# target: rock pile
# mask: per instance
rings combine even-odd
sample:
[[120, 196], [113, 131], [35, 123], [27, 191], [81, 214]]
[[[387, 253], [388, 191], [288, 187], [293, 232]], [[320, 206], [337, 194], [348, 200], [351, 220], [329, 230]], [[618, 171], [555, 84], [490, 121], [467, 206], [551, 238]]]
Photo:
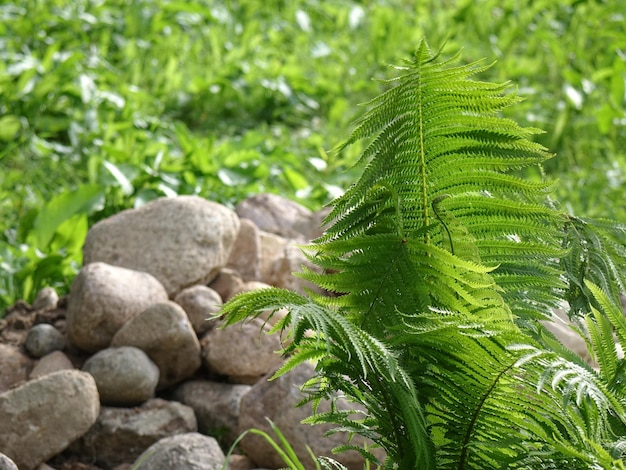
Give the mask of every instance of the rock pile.
[[[314, 373], [310, 366], [301, 366], [273, 383], [264, 379], [281, 364], [279, 336], [259, 334], [264, 325], [260, 320], [226, 329], [218, 328], [220, 321], [208, 319], [234, 294], [271, 285], [303, 291], [305, 282], [290, 275], [309, 263], [294, 245], [317, 237], [322, 216], [275, 195], [261, 195], [244, 200], [235, 211], [194, 196], [159, 199], [137, 209], [124, 211], [92, 226], [84, 245], [84, 267], [74, 281], [69, 296], [59, 299], [52, 288], [43, 289], [32, 306], [21, 302], [10, 308], [0, 323], [0, 468], [12, 468], [11, 459], [20, 470], [171, 469], [221, 469], [225, 459], [224, 452], [249, 426], [270, 431], [266, 418], [274, 420], [309, 468], [313, 468], [306, 446], [317, 455], [331, 455], [331, 448], [346, 442], [347, 435], [322, 436], [327, 428], [299, 423], [312, 410], [293, 407], [301, 398], [298, 387]], [[284, 465], [266, 442], [248, 435], [237, 448], [244, 454], [231, 457], [228, 469], [278, 468]], [[363, 460], [357, 452], [338, 456], [349, 469], [363, 469]]]
[[[221, 469], [225, 461], [224, 453], [243, 431], [253, 427], [271, 433], [267, 418], [276, 423], [307, 468], [314, 468], [307, 447], [316, 455], [332, 455], [331, 449], [346, 442], [347, 435], [339, 433], [324, 438], [327, 427], [302, 425], [300, 421], [311, 414], [311, 407], [295, 408], [301, 398], [298, 387], [314, 374], [312, 367], [304, 364], [271, 383], [264, 379], [281, 365], [280, 336], [259, 334], [267, 325], [259, 320], [221, 330], [216, 315], [224, 302], [236, 294], [272, 285], [302, 292], [313, 287], [291, 274], [305, 265], [314, 270], [296, 246], [320, 235], [321, 215], [275, 195], [262, 195], [243, 200], [235, 211], [197, 197], [187, 196], [156, 200], [140, 208], [122, 212], [91, 227], [84, 245], [84, 264], [67, 297], [59, 299], [53, 288], [42, 289], [32, 306], [19, 301], [0, 321], [0, 469], [40, 470]], [[267, 441], [248, 433], [228, 463], [229, 470], [276, 469], [284, 465]], [[337, 458], [350, 469], [363, 469], [363, 458], [356, 452], [338, 454]], [[552, 321], [554, 332], [576, 351], [584, 353], [584, 345], [568, 344], [567, 327]]]

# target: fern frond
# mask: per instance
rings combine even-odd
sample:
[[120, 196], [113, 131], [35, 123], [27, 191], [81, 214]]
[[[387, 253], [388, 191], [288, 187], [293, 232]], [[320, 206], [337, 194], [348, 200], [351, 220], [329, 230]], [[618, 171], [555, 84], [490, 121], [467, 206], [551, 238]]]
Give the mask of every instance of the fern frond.
[[564, 244], [568, 251], [567, 255], [562, 258], [561, 263], [568, 281], [567, 299], [571, 307], [571, 315], [591, 313], [592, 298], [585, 281], [589, 281], [598, 286], [617, 303], [620, 295], [626, 291], [626, 267], [623, 263], [619, 265], [616, 260], [626, 260], [626, 225], [604, 220], [585, 219], [571, 216], [564, 228], [565, 233]]

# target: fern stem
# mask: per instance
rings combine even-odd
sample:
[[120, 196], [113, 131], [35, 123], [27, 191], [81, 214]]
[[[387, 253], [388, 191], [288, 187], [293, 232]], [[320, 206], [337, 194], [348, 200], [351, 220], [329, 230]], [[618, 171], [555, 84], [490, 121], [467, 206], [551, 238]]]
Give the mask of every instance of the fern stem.
[[[422, 94], [422, 88], [421, 73], [417, 73], [417, 91], [419, 98], [417, 101], [419, 122], [418, 122], [420, 162], [421, 182], [421, 190], [423, 214], [423, 222], [424, 226], [429, 226], [428, 200], [428, 194], [426, 184], [427, 179], [425, 147], [424, 148], [423, 114], [422, 103], [423, 99]], [[429, 233], [427, 230], [424, 235], [424, 242], [429, 245], [430, 239]]]
[[517, 360], [517, 359], [500, 372], [490, 386], [482, 396], [470, 419], [462, 444], [459, 460], [458, 470], [464, 470], [468, 457], [468, 445], [479, 415], [485, 403], [497, 385], [501, 377], [506, 374], [509, 370], [513, 368]]

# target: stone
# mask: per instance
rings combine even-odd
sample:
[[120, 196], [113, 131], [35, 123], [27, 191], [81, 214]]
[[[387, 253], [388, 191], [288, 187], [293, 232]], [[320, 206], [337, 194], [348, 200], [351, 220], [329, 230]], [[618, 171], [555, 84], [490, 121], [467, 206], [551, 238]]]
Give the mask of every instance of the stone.
[[59, 300], [59, 296], [53, 287], [45, 287], [39, 291], [34, 301], [32, 306], [34, 310], [44, 310], [56, 308]]
[[226, 264], [239, 229], [239, 219], [233, 211], [224, 206], [196, 196], [180, 196], [169, 198], [160, 198], [136, 209], [125, 210], [95, 224], [88, 232], [84, 247], [84, 263], [99, 261], [153, 274], [163, 285], [171, 299], [184, 288], [198, 284], [208, 284]]
[[75, 369], [69, 358], [61, 351], [56, 350], [41, 358], [36, 364], [29, 375], [30, 380], [35, 379], [51, 373], [63, 370], [73, 370]]
[[244, 281], [249, 281], [258, 279], [260, 274], [260, 235], [258, 227], [250, 220], [245, 218], [241, 218], [239, 232], [228, 261], [227, 266], [239, 272]]
[[255, 466], [251, 459], [246, 456], [238, 454], [231, 454], [228, 459], [227, 470], [254, 470]]
[[210, 329], [215, 324], [210, 318], [219, 312], [223, 304], [222, 298], [216, 291], [209, 287], [202, 285], [197, 285], [188, 288], [180, 292], [176, 297], [174, 301], [181, 306], [186, 313], [197, 335], [201, 335]]
[[238, 436], [239, 405], [242, 397], [250, 389], [249, 385], [223, 383], [206, 380], [191, 380], [181, 384], [174, 390], [173, 399], [191, 407], [194, 411], [198, 422], [198, 430], [202, 433], [216, 437], [225, 449], [231, 446]]
[[235, 209], [240, 218], [248, 218], [258, 226], [261, 230], [289, 238], [294, 238], [310, 240], [312, 231], [311, 226], [313, 215], [312, 211], [295, 202], [275, 194], [260, 194], [246, 198], [237, 205]]
[[91, 462], [105, 468], [111, 468], [126, 463], [132, 463], [151, 445], [163, 438], [182, 433], [194, 432], [198, 429], [196, 419], [192, 409], [180, 403], [156, 398], [148, 401], [141, 406], [132, 408], [104, 407], [91, 429], [70, 447], [71, 453], [84, 461]]
[[201, 349], [198, 339], [190, 322], [184, 310], [172, 300], [152, 305], [131, 320], [118, 331], [112, 341], [110, 346], [134, 346], [144, 351], [158, 367], [160, 372], [158, 388], [163, 388], [177, 383], [191, 376], [201, 365]]
[[35, 364], [33, 360], [24, 354], [16, 347], [0, 343], [0, 393], [18, 384], [27, 380]]
[[576, 327], [569, 319], [564, 309], [555, 309], [550, 320], [540, 321], [562, 344], [585, 360], [586, 362], [595, 367], [597, 366], [588, 350], [585, 340], [575, 331], [571, 328]]
[[232, 296], [232, 292], [238, 289], [244, 282], [240, 274], [236, 271], [230, 268], [223, 268], [213, 282], [209, 286], [217, 292], [224, 301], [229, 300]]
[[0, 395], [0, 449], [15, 462], [20, 470], [33, 470], [40, 464], [63, 450], [72, 442], [87, 432], [97, 419], [100, 408], [98, 393], [94, 379], [89, 373], [73, 370], [65, 370], [46, 375]]
[[294, 273], [301, 272], [306, 268], [315, 272], [319, 272], [322, 270], [307, 259], [299, 247], [289, 243], [284, 249], [283, 256], [275, 260], [266, 282], [274, 286], [294, 291], [301, 294], [306, 295], [307, 290], [322, 294], [323, 290], [319, 287], [308, 281], [298, 277], [294, 276]]
[[10, 458], [5, 455], [1, 453], [0, 454], [0, 470], [19, 470], [15, 463]]
[[33, 326], [27, 334], [25, 342], [25, 349], [33, 356], [39, 358], [48, 354], [56, 350], [62, 350], [65, 346], [65, 338], [53, 325], [42, 323]]
[[260, 377], [277, 368], [282, 363], [282, 358], [278, 352], [281, 348], [279, 336], [265, 334], [269, 327], [261, 319], [254, 319], [248, 322], [236, 324], [224, 329], [220, 328], [215, 328], [210, 331], [202, 338], [201, 342], [203, 349], [203, 360], [206, 367], [210, 370], [230, 377], [233, 382], [236, 376], [253, 377]]
[[289, 240], [271, 233], [261, 231], [260, 234], [261, 249], [259, 273], [258, 281], [271, 284], [271, 279], [275, 278], [274, 271], [278, 263], [284, 256], [286, 247], [290, 244]]
[[[312, 408], [310, 404], [299, 407], [295, 405], [304, 398], [299, 389], [308, 380], [315, 374], [314, 367], [308, 363], [304, 363], [272, 381], [262, 380], [255, 384], [242, 398], [240, 408], [239, 432], [252, 428], [256, 428], [274, 435], [267, 421], [268, 418], [275, 424], [288, 441], [307, 470], [311, 470], [315, 468], [307, 447], [308, 445], [315, 456], [329, 456], [343, 464], [350, 470], [362, 470], [364, 466], [364, 459], [357, 451], [351, 451], [332, 454], [332, 448], [348, 443], [348, 435], [344, 432], [338, 432], [325, 437], [326, 432], [331, 429], [330, 425], [314, 425], [302, 424], [301, 421], [312, 415]], [[284, 463], [266, 440], [259, 435], [247, 434], [240, 443], [241, 448], [259, 467], [278, 468], [283, 467]], [[342, 409], [350, 410], [355, 408], [345, 400], [339, 399], [338, 406]], [[319, 414], [330, 410], [329, 403], [321, 402], [318, 409]], [[361, 446], [365, 443], [355, 437], [350, 444]]]
[[67, 332], [70, 342], [82, 350], [92, 353], [108, 347], [114, 335], [123, 325], [151, 305], [168, 300], [167, 293], [161, 284], [150, 274], [110, 265], [104, 263], [96, 262], [87, 265], [83, 268], [73, 282], [68, 300], [67, 319]]
[[197, 470], [221, 470], [225, 460], [223, 452], [214, 438], [193, 432], [164, 438], [151, 446], [137, 459], [134, 466], [135, 470], [169, 470], [174, 469]]
[[154, 396], [159, 377], [159, 369], [142, 350], [131, 346], [123, 346], [116, 348], [108, 348], [100, 351], [88, 359], [83, 366], [83, 370], [90, 373], [95, 379], [102, 405], [135, 405], [143, 403]]

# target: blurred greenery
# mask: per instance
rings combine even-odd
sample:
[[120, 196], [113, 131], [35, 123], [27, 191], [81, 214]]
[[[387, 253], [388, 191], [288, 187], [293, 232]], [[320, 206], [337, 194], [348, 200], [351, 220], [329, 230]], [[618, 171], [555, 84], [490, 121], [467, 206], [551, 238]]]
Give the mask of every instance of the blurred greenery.
[[527, 100], [510, 112], [517, 122], [546, 130], [540, 141], [557, 155], [546, 169], [561, 180], [556, 194], [568, 210], [580, 215], [609, 217], [625, 221], [626, 137], [625, 85], [626, 75], [626, 21], [621, 3], [609, 0], [442, 0], [406, 1], [296, 0], [292, 1], [124, 0], [25, 0], [0, 4], [0, 309], [21, 298], [30, 301], [40, 288], [49, 285], [65, 292], [82, 261], [81, 247], [88, 227], [104, 217], [162, 196], [196, 194], [232, 206], [249, 194], [277, 192], [315, 209], [340, 193], [352, 179], [350, 168], [360, 149], [353, 147], [338, 160], [330, 150], [347, 135], [359, 104], [377, 95], [385, 85], [376, 80], [391, 77], [389, 66], [409, 56], [422, 37], [450, 52], [462, 47], [464, 60], [498, 61], [483, 77], [495, 81], [513, 80]]

